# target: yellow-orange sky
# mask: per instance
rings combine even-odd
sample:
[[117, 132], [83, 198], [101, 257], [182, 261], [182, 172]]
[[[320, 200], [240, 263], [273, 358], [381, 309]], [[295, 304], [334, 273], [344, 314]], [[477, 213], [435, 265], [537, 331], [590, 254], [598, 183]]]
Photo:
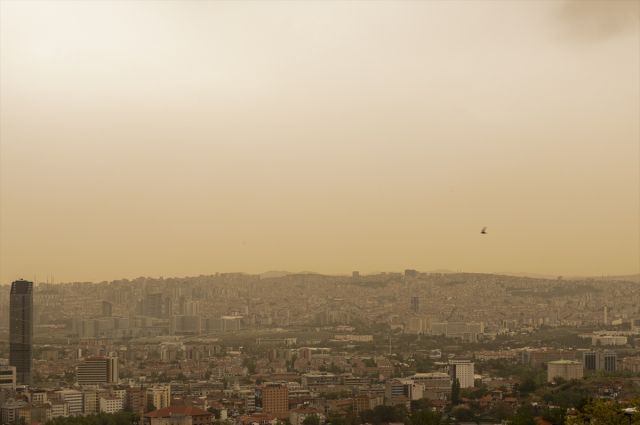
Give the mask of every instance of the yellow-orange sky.
[[0, 138], [0, 283], [54, 273], [57, 281], [192, 275], [239, 271], [255, 273], [273, 269], [333, 273], [447, 268], [473, 272], [521, 271], [565, 275], [631, 274], [640, 270], [640, 2], [440, 1], [410, 2], [107, 2], [0, 2]]

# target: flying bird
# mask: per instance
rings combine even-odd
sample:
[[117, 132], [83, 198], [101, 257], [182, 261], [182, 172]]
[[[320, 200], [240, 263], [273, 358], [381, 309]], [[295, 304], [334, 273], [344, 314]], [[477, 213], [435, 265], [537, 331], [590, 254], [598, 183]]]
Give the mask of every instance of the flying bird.
[[483, 230], [482, 228], [481, 234], [486, 234], [486, 231], [487, 227], [483, 227]]

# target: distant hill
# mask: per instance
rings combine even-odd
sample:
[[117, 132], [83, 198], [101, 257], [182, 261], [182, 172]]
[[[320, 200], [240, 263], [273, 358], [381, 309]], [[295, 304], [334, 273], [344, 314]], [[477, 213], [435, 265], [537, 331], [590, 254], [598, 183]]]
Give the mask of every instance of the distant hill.
[[[519, 277], [527, 277], [548, 279], [552, 279], [554, 280], [558, 278], [558, 275], [548, 275], [533, 273], [519, 272], [521, 273], [507, 272], [496, 272], [490, 274], [501, 275]], [[611, 280], [611, 281], [615, 280], [628, 281], [640, 283], [640, 274], [636, 274], [632, 275], [623, 275], [604, 277], [604, 281]], [[563, 280], [580, 280], [593, 279], [599, 281], [603, 280], [603, 276], [563, 276]]]
[[530, 277], [534, 278], [553, 279], [557, 279], [558, 275], [546, 275], [538, 273], [518, 272], [495, 272], [489, 274], [500, 275], [508, 276], [521, 277]]
[[260, 275], [261, 279], [268, 278], [273, 278], [282, 277], [293, 273], [286, 271], [266, 271], [268, 272], [260, 273]]
[[282, 271], [266, 271], [268, 272], [260, 273], [260, 275], [261, 279], [268, 278], [274, 278], [281, 277], [289, 275], [306, 274], [318, 274], [317, 272], [309, 271], [294, 272]]
[[576, 280], [580, 279], [581, 280], [589, 278], [593, 279], [597, 281], [602, 281], [602, 280], [606, 281], [610, 280], [611, 281], [616, 280], [625, 281], [629, 281], [633, 282], [640, 283], [640, 274], [635, 274], [631, 275], [627, 275], [607, 276], [593, 276], [589, 277], [581, 276], [570, 276], [565, 278], [568, 280]]

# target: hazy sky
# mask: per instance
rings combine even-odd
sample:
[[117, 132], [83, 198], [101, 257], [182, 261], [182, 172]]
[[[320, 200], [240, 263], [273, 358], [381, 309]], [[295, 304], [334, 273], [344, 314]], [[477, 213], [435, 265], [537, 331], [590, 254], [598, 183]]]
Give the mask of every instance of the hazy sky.
[[640, 272], [640, 3], [636, 1], [473, 1], [234, 2], [0, 1], [0, 136], [0, 283], [52, 273], [60, 281], [210, 274], [219, 272], [282, 270], [333, 273], [449, 268], [472, 272], [524, 271], [563, 275]]

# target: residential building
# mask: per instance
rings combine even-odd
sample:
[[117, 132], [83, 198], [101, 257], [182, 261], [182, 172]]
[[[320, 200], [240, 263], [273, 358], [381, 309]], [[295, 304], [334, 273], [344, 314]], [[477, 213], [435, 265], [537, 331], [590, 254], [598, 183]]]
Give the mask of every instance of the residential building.
[[10, 424], [15, 423], [19, 421], [19, 409], [27, 404], [26, 402], [14, 400], [8, 400], [1, 408], [1, 419], [3, 424]]
[[123, 410], [123, 399], [116, 397], [101, 397], [100, 400], [100, 412], [107, 413], [115, 413]]
[[162, 294], [160, 293], [147, 293], [145, 302], [144, 307], [145, 305], [145, 315], [150, 317], [159, 318], [163, 318], [162, 307], [163, 307]]
[[201, 320], [200, 316], [194, 315], [177, 315], [170, 317], [170, 324], [169, 331], [170, 335], [197, 335], [201, 333]]
[[577, 379], [581, 379], [583, 376], [583, 364], [582, 362], [566, 360], [562, 360], [558, 361], [553, 361], [548, 363], [547, 368], [547, 382], [554, 380], [557, 376], [566, 380]]
[[310, 416], [316, 416], [319, 418], [320, 424], [325, 424], [325, 415], [323, 410], [308, 408], [310, 409], [291, 409], [289, 418], [291, 425], [302, 425], [305, 419]]
[[41, 422], [43, 423], [51, 419], [51, 408], [49, 404], [43, 404], [37, 405], [29, 404], [31, 405], [24, 406], [18, 409], [18, 415], [19, 421], [24, 420], [24, 423], [29, 424]]
[[170, 406], [145, 414], [142, 418], [144, 424], [151, 425], [169, 425], [171, 424], [161, 421], [157, 421], [157, 419], [166, 418], [174, 418], [178, 420], [178, 422], [171, 422], [175, 425], [184, 423], [179, 420], [184, 417], [192, 417], [192, 425], [211, 425], [215, 420], [212, 413], [194, 406], [188, 405], [180, 405], [178, 406]]
[[157, 409], [155, 410], [163, 409], [169, 406], [171, 401], [170, 390], [170, 385], [163, 385], [157, 384], [147, 388], [146, 389], [147, 404], [151, 404]]
[[140, 414], [145, 412], [144, 411], [147, 403], [146, 398], [146, 390], [139, 388], [127, 388], [125, 394], [124, 401], [124, 405], [130, 407], [132, 412]]
[[368, 395], [359, 395], [354, 398], [354, 413], [358, 414], [363, 411], [373, 409], [377, 406], [383, 405], [384, 398], [383, 395], [377, 394], [372, 394]]
[[551, 361], [566, 360], [575, 360], [575, 353], [571, 351], [562, 351], [544, 350], [542, 351], [532, 351], [528, 354], [530, 363], [534, 367], [541, 367], [547, 364]]

